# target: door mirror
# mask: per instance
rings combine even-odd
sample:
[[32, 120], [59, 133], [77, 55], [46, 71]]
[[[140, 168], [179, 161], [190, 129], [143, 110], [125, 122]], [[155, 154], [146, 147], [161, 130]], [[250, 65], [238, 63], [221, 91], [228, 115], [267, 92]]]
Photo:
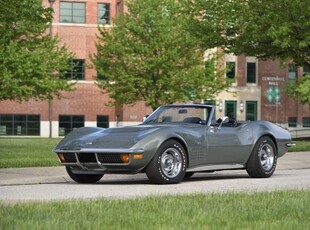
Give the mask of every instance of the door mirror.
[[217, 120], [217, 124], [219, 125], [218, 128], [219, 130], [221, 128], [222, 124], [228, 123], [229, 121], [229, 117], [225, 116], [222, 117]]

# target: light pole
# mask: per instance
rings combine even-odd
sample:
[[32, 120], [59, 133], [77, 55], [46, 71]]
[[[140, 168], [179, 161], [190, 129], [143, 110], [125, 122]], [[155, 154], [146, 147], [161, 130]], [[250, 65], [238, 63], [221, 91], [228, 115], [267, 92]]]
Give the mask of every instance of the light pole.
[[[49, 99], [48, 104], [48, 109], [49, 125], [49, 138], [52, 138], [52, 120], [53, 108], [52, 99]], [[53, 34], [52, 25], [53, 27], [52, 22], [53, 24], [53, 18], [51, 23], [49, 33], [51, 37]], [[53, 8], [53, 3], [54, 5], [55, 0], [48, 0], [50, 5], [50, 8]]]

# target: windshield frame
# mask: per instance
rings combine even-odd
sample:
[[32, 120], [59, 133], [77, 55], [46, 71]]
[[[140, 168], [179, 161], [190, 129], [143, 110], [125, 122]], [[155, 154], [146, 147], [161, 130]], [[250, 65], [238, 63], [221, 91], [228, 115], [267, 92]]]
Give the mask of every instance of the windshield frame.
[[[165, 111], [171, 108], [180, 109], [192, 108], [196, 108], [207, 109], [208, 111], [208, 113], [204, 123], [200, 124], [203, 125], [210, 126], [211, 124], [214, 112], [214, 108], [212, 105], [196, 104], [173, 104], [171, 105], [167, 105], [161, 106], [157, 109], [150, 115], [148, 116], [142, 124], [143, 125], [158, 124], [162, 124], [165, 122], [158, 122], [156, 121], [161, 114]], [[185, 124], [185, 121], [184, 123], [180, 122], [170, 122], [173, 123]]]

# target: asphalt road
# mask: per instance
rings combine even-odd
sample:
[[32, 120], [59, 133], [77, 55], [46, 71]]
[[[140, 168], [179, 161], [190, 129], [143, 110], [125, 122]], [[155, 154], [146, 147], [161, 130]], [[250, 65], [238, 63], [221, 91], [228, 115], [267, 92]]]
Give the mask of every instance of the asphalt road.
[[46, 201], [68, 199], [120, 198], [124, 199], [155, 195], [176, 194], [223, 192], [238, 191], [248, 192], [281, 190], [286, 189], [306, 189], [310, 191], [310, 152], [303, 152], [299, 153], [289, 153], [278, 160], [278, 165], [274, 175], [270, 178], [264, 179], [254, 179], [249, 177], [245, 170], [229, 171], [223, 171], [211, 173], [196, 173], [192, 178], [184, 180], [182, 183], [174, 185], [156, 185], [150, 184], [145, 174], [127, 175], [106, 175], [96, 184], [89, 185], [79, 184], [72, 181], [67, 175], [64, 167], [32, 168], [10, 169], [0, 169], [0, 202], [5, 203], [13, 203], [23, 201]]

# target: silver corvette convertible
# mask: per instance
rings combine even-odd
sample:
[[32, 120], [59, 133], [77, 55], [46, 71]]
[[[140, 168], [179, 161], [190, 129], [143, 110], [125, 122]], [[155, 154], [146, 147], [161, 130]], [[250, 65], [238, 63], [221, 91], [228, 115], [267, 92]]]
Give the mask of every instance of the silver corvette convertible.
[[245, 169], [250, 177], [263, 178], [269, 177], [274, 173], [277, 163], [277, 159], [287, 152], [288, 147], [292, 146], [290, 132], [268, 121], [248, 121], [240, 123], [231, 118], [223, 117], [215, 121], [213, 117], [215, 107], [207, 105], [190, 104], [192, 105], [170, 105], [162, 106], [155, 110], [141, 125], [107, 129], [91, 127], [85, 127], [77, 129], [68, 134], [57, 146], [55, 150], [61, 164], [65, 166], [69, 176], [75, 181], [81, 183], [94, 183], [100, 180], [104, 174], [123, 173], [145, 173], [151, 182], [159, 184], [172, 183], [178, 183], [185, 177], [190, 177], [196, 172], [211, 172], [219, 170], [238, 169]]

